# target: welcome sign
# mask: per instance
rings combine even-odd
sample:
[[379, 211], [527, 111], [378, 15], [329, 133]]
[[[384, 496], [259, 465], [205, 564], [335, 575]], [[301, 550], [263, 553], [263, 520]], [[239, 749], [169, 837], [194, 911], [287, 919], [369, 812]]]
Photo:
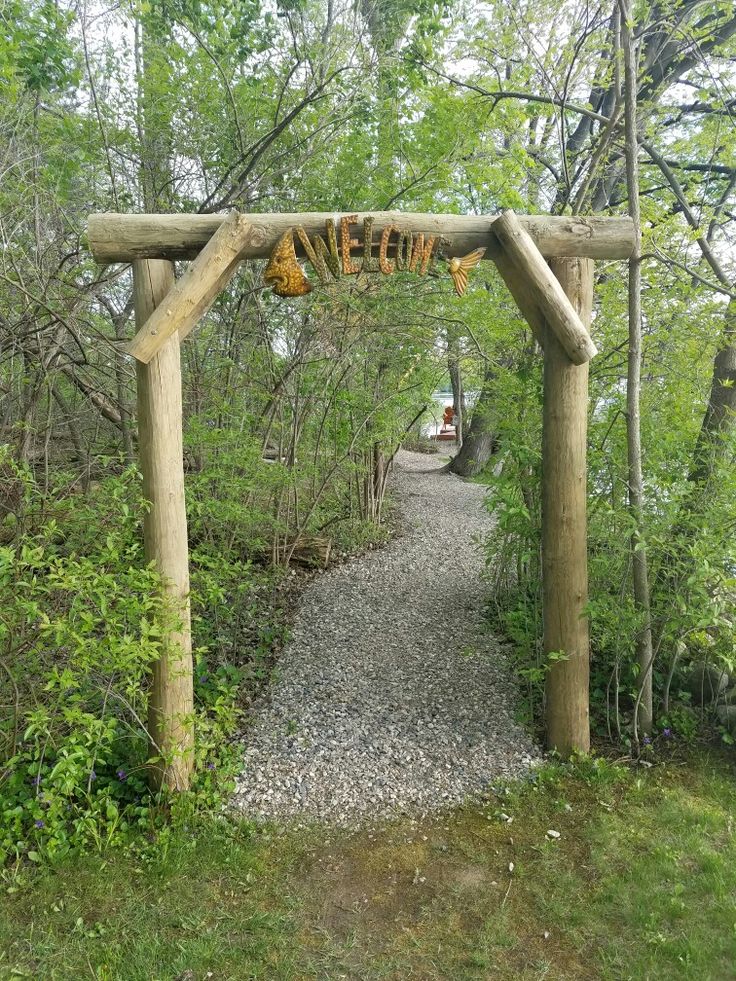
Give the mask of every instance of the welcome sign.
[[[396, 272], [410, 272], [422, 276], [434, 272], [445, 240], [442, 236], [413, 233], [394, 224], [388, 224], [380, 229], [374, 229], [375, 219], [369, 216], [362, 219], [362, 238], [355, 237], [355, 231], [360, 223], [356, 214], [340, 217], [338, 232], [334, 219], [328, 218], [325, 223], [325, 236], [314, 234], [311, 239], [300, 224], [286, 231], [275, 246], [264, 272], [264, 280], [279, 297], [296, 297], [306, 295], [312, 290], [312, 286], [296, 256], [295, 237], [300, 243], [308, 260], [322, 284], [336, 281], [343, 275], [356, 275], [360, 273], [377, 273], [390, 276]], [[469, 271], [477, 265], [485, 253], [485, 249], [479, 248], [463, 257], [454, 257], [445, 261], [457, 294], [462, 296], [467, 288]]]

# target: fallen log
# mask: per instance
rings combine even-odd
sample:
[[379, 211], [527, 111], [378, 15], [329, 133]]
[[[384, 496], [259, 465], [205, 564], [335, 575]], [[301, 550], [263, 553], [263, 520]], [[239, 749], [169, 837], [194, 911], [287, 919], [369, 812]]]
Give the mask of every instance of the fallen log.
[[277, 549], [277, 561], [281, 564], [294, 564], [309, 568], [326, 568], [330, 559], [332, 544], [330, 539], [317, 536], [300, 536], [295, 540], [279, 545]]

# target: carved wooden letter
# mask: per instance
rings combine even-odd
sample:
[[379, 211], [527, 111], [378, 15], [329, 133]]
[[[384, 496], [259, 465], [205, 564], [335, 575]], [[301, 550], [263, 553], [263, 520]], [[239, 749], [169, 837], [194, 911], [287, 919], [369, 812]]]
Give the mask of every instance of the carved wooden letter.
[[388, 244], [392, 232], [399, 230], [393, 225], [389, 225], [384, 228], [382, 233], [379, 254], [379, 263], [380, 271], [387, 275], [391, 275], [395, 270], [395, 260], [388, 260], [387, 255]]
[[437, 240], [435, 236], [430, 236], [425, 245], [424, 233], [419, 233], [414, 237], [411, 258], [409, 264], [409, 271], [416, 271], [421, 275], [425, 275], [428, 269], [435, 245]]
[[410, 232], [402, 230], [399, 234], [396, 249], [396, 266], [398, 270], [405, 271], [409, 269], [412, 255], [412, 236]]
[[359, 246], [359, 240], [350, 237], [350, 224], [357, 224], [358, 219], [356, 214], [341, 217], [340, 226], [341, 236], [342, 272], [348, 275], [353, 274], [357, 274], [360, 270], [359, 264], [353, 261], [350, 256], [350, 250]]
[[364, 218], [363, 255], [363, 261], [362, 268], [363, 272], [378, 272], [380, 267], [377, 259], [372, 254], [372, 242], [374, 218], [370, 217]]

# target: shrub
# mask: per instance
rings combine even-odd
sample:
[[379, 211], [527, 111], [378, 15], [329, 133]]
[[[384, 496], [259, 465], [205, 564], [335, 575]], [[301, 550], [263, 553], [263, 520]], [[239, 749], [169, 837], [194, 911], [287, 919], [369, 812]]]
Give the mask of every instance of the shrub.
[[141, 771], [148, 752], [142, 721], [145, 717], [145, 684], [151, 662], [159, 655], [162, 610], [157, 595], [159, 583], [156, 574], [139, 561], [138, 548], [130, 543], [124, 512], [118, 529], [108, 531], [92, 556], [68, 552], [53, 520], [36, 534], [0, 548], [0, 637], [13, 700], [8, 720], [0, 730], [5, 747], [0, 786], [2, 817], [0, 860], [24, 852], [55, 856], [67, 851], [72, 842], [115, 841], [131, 818], [122, 814], [125, 806], [146, 795]]
[[[162, 630], [168, 626], [157, 573], [143, 561], [140, 525], [146, 506], [139, 496], [140, 478], [133, 467], [104, 481], [89, 495], [70, 494], [63, 480], [52, 494], [40, 495], [29, 473], [14, 469], [18, 492], [4, 525], [13, 532], [0, 548], [0, 670], [3, 675], [0, 718], [0, 864], [12, 858], [53, 859], [80, 847], [104, 847], [133, 839], [133, 833], [157, 827], [170, 808], [164, 794], [152, 795], [145, 780], [148, 745], [145, 726], [150, 665], [159, 656]], [[194, 652], [199, 668], [196, 685], [197, 777], [192, 796], [176, 805], [180, 812], [214, 804], [232, 778], [234, 754], [229, 742], [238, 718], [236, 694], [244, 674], [222, 660], [206, 678], [207, 647], [201, 646]], [[250, 585], [244, 565], [229, 571], [233, 593], [214, 592], [214, 576], [208, 580], [203, 557], [194, 584], [201, 591], [194, 602], [201, 639], [216, 646], [217, 638], [210, 628], [217, 620], [204, 614], [216, 607], [239, 617], [239, 600]]]

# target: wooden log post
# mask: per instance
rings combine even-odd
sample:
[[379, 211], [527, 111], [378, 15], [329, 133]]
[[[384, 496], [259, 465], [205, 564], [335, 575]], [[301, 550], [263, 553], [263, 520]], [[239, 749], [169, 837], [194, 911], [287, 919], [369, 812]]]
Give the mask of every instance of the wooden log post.
[[[546, 677], [546, 744], [565, 757], [576, 751], [587, 752], [590, 746], [589, 706], [589, 627], [583, 612], [588, 600], [586, 505], [587, 463], [588, 364], [576, 365], [571, 361], [554, 331], [547, 327], [544, 346], [544, 382], [542, 476], [542, 537], [544, 648], [545, 655], [561, 652], [565, 657], [552, 663]], [[552, 259], [550, 266], [586, 328], [590, 327], [593, 297], [593, 262], [589, 258]]]
[[[189, 593], [188, 541], [184, 491], [180, 349], [178, 334], [174, 333], [148, 364], [136, 362], [139, 446], [144, 496], [151, 506], [144, 519], [145, 555], [164, 579], [172, 622], [166, 626], [161, 657], [154, 665], [148, 715], [148, 727], [152, 756], [158, 761], [151, 766], [151, 780], [154, 785], [181, 791], [188, 788], [193, 767], [193, 681]], [[135, 313], [137, 327], [141, 328], [174, 285], [173, 264], [166, 260], [138, 260], [133, 265]]]

